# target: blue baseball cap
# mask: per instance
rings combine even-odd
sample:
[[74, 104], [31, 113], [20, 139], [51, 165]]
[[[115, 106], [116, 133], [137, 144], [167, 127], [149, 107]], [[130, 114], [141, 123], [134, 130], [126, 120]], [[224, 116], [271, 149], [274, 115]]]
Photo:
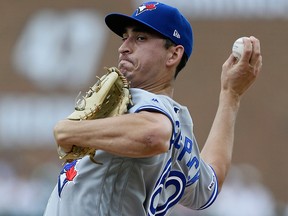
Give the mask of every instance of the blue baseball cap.
[[105, 23], [113, 32], [122, 37], [126, 27], [131, 26], [134, 24], [140, 24], [152, 29], [159, 33], [166, 38], [168, 38], [172, 41], [177, 45], [182, 45], [187, 56], [189, 58], [192, 52], [193, 44], [193, 35], [192, 28], [190, 24], [186, 18], [180, 13], [178, 9], [162, 3], [158, 2], [147, 2], [139, 6], [134, 13], [130, 16], [123, 14], [118, 13], [114, 13], [108, 14], [105, 18]]

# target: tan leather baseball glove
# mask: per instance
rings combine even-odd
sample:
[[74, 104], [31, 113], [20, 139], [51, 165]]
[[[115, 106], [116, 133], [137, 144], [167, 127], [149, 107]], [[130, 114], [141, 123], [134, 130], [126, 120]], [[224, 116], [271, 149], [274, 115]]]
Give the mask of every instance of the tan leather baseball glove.
[[[72, 114], [67, 117], [68, 119], [77, 121], [84, 120], [90, 120], [114, 116], [121, 115], [127, 112], [128, 105], [132, 105], [131, 95], [129, 89], [129, 85], [126, 79], [116, 67], [105, 68], [108, 72], [97, 80], [97, 81], [81, 99], [76, 99], [75, 110]], [[82, 158], [87, 155], [89, 155], [91, 160], [95, 163], [101, 164], [94, 159], [96, 149], [87, 147], [83, 147], [73, 146], [71, 152], [66, 153], [59, 145], [57, 150], [60, 158], [66, 160], [66, 162], [70, 162], [76, 159]]]

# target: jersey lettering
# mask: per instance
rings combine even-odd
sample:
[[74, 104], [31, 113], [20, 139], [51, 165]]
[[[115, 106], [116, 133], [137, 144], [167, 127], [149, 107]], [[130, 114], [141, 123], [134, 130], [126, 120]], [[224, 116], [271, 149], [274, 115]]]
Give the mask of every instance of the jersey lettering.
[[[193, 184], [199, 179], [200, 175], [198, 169], [200, 164], [199, 160], [197, 156], [192, 156], [193, 144], [194, 146], [193, 140], [186, 136], [184, 138], [184, 144], [182, 134], [180, 128], [180, 122], [176, 120], [175, 124], [175, 128], [179, 131], [178, 132], [173, 134], [173, 139], [171, 140], [170, 149], [173, 147], [180, 150], [180, 154], [178, 155], [177, 160], [179, 161], [183, 160], [184, 157], [186, 153], [189, 155], [190, 159], [186, 164], [190, 172], [188, 173], [190, 174], [187, 178], [187, 185], [185, 186], [189, 186]], [[196, 170], [193, 172], [190, 170], [192, 169]]]
[[182, 149], [180, 154], [179, 155], [177, 159], [180, 161], [182, 160], [186, 152], [189, 154], [192, 152], [193, 141], [187, 137], [185, 137], [184, 145], [183, 149]]
[[199, 161], [197, 157], [194, 157], [192, 158], [191, 159], [187, 164], [188, 167], [191, 168], [192, 168], [193, 164], [196, 169], [199, 167]]

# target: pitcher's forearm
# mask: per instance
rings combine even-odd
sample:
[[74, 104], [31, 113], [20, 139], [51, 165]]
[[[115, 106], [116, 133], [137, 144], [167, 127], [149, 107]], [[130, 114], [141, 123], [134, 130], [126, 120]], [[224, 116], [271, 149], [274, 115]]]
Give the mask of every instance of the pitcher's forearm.
[[168, 150], [172, 129], [170, 120], [162, 114], [156, 113], [141, 112], [136, 114], [126, 114], [128, 115], [109, 118], [85, 121], [63, 121], [55, 127], [55, 137], [57, 144], [67, 151], [74, 145], [81, 147], [90, 147], [103, 150], [117, 155], [131, 157], [147, 157], [162, 153]]
[[229, 169], [231, 163], [232, 157], [234, 139], [234, 135], [235, 125], [237, 115], [240, 104], [240, 100], [237, 96], [230, 93], [231, 92], [221, 91], [218, 109], [212, 126], [209, 135], [203, 148], [201, 152], [202, 159], [212, 166], [216, 173], [218, 180], [220, 189]]

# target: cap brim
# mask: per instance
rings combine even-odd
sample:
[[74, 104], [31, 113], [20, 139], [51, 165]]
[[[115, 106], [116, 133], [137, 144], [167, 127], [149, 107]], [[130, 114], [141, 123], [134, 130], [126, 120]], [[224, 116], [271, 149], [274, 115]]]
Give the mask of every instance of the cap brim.
[[142, 25], [145, 27], [147, 27], [161, 34], [162, 35], [158, 30], [146, 23], [140, 20], [139, 20], [127, 15], [118, 13], [111, 13], [113, 14], [108, 14], [105, 18], [105, 22], [106, 24], [113, 32], [121, 37], [122, 37], [124, 32], [125, 32], [127, 27], [131, 27], [135, 25]]

